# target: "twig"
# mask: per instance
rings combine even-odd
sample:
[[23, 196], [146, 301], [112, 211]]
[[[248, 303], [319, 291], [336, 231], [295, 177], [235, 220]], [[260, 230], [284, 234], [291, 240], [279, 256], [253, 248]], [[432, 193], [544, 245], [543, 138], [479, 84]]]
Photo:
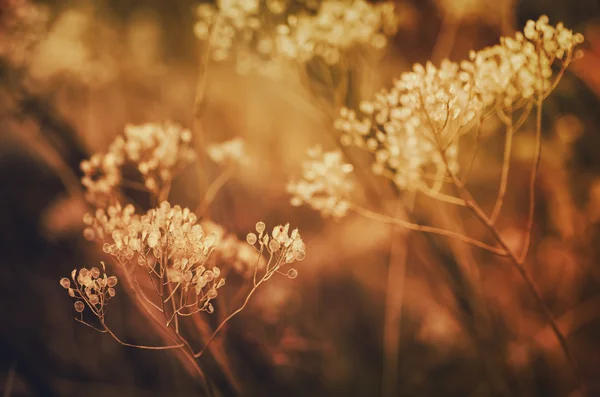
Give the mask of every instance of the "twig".
[[103, 319], [99, 319], [104, 328], [106, 332], [112, 336], [118, 343], [124, 346], [137, 348], [149, 350], [160, 350], [179, 349], [185, 346], [184, 344], [165, 346], [155, 346], [137, 345], [124, 342], [115, 335], [108, 327], [105, 323]]
[[511, 110], [510, 113], [507, 117], [506, 136], [502, 170], [501, 173], [500, 185], [498, 195], [496, 201], [490, 220], [491, 224], [494, 224], [502, 208], [507, 187], [508, 176], [510, 167], [510, 160], [512, 148], [513, 129], [512, 112]]
[[197, 214], [203, 214], [207, 210], [222, 187], [230, 180], [234, 173], [234, 166], [230, 165], [227, 169], [220, 174], [210, 185], [207, 190], [204, 196], [202, 203], [198, 207], [195, 212]]
[[477, 247], [500, 256], [506, 256], [507, 253], [505, 248], [494, 247], [480, 241], [458, 233], [448, 230], [414, 223], [380, 214], [351, 203], [351, 209], [363, 216], [380, 222], [398, 225], [407, 229], [417, 231], [439, 235], [454, 238], [458, 240]]
[[[390, 232], [391, 237], [390, 244], [390, 258], [387, 277], [386, 298], [383, 341], [384, 353], [382, 389], [382, 397], [390, 397], [397, 396], [397, 380], [399, 345], [399, 341], [401, 329], [401, 316], [403, 301], [404, 289], [404, 285], [406, 274], [406, 263], [408, 251], [408, 246], [407, 241], [409, 237], [392, 225]], [[397, 199], [396, 217], [402, 208], [401, 200]], [[400, 237], [400, 241], [396, 241], [396, 237]]]

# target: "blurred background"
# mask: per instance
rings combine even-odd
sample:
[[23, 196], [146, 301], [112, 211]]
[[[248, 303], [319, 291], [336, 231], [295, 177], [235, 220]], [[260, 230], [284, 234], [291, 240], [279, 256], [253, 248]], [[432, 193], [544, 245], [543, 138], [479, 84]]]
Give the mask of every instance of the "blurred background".
[[[222, 396], [569, 396], [578, 382], [530, 294], [514, 270], [504, 261], [452, 241], [404, 231], [353, 216], [338, 221], [324, 219], [311, 209], [291, 207], [285, 187], [290, 175], [298, 175], [306, 148], [318, 143], [329, 149], [338, 144], [330, 122], [339, 102], [320, 91], [321, 83], [306, 65], [311, 84], [300, 78], [237, 73], [235, 66], [227, 62], [206, 64], [204, 47], [194, 34], [197, 1], [121, 0], [42, 1], [0, 0], [0, 388], [6, 396], [202, 396], [198, 382], [173, 353], [130, 349], [74, 321], [71, 301], [57, 281], [74, 268], [111, 260], [94, 244], [82, 239], [82, 215], [91, 208], [84, 200], [79, 163], [94, 153], [103, 152], [126, 125], [171, 120], [195, 130], [198, 147], [239, 136], [245, 139], [251, 161], [218, 193], [208, 217], [242, 239], [259, 219], [271, 225], [289, 222], [300, 230], [307, 245], [307, 257], [298, 267], [299, 275], [294, 281], [283, 277], [264, 286], [222, 336], [219, 346], [226, 360], [203, 358], [202, 365]], [[348, 105], [385, 87], [415, 62], [466, 59], [469, 51], [497, 43], [500, 35], [511, 35], [542, 13], [585, 35], [584, 56], [574, 62], [544, 108], [543, 152], [538, 186], [533, 248], [526, 266], [566, 336], [592, 396], [600, 394], [600, 4], [597, 0], [395, 0], [398, 28], [387, 49], [364, 58], [353, 89], [344, 99]], [[499, 228], [517, 244], [527, 213], [528, 170], [532, 160], [532, 122], [527, 122], [515, 140], [515, 152], [506, 205]], [[493, 206], [504, 144], [492, 121], [487, 128], [471, 181], [474, 192], [485, 208]], [[160, 338], [123, 287], [111, 308], [110, 323], [126, 340], [160, 344]], [[197, 207], [208, 181], [220, 175], [218, 167], [204, 160], [175, 178], [169, 201], [184, 206]], [[484, 233], [469, 214], [418, 196], [412, 216], [425, 223]], [[361, 200], [382, 211], [392, 212], [400, 200], [386, 182], [370, 176], [361, 184]], [[357, 171], [368, 170], [368, 158], [350, 151]], [[198, 84], [204, 78], [206, 85], [198, 108]]]

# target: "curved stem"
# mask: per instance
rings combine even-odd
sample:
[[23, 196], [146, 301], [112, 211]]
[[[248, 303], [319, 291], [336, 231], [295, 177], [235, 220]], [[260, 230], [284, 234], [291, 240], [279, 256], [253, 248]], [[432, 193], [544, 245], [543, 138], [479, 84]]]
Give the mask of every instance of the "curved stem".
[[[508, 244], [498, 230], [475, 201], [468, 190], [461, 183], [458, 179], [455, 174], [448, 170], [448, 172], [452, 178], [456, 187], [465, 201], [467, 205], [481, 222], [486, 225], [497, 241], [507, 254], [514, 268], [516, 269], [540, 308], [543, 315], [553, 331], [567, 359], [571, 365], [581, 387], [585, 389], [585, 386], [577, 364], [571, 353], [566, 339], [560, 330], [554, 317], [523, 265], [525, 257], [521, 259], [516, 256], [514, 252], [510, 249]], [[442, 160], [447, 163], [447, 160], [442, 152]], [[541, 124], [541, 116], [539, 119]]]
[[202, 202], [195, 212], [198, 214], [203, 214], [208, 208], [213, 201], [217, 194], [224, 185], [230, 180], [233, 175], [234, 171], [234, 166], [229, 166], [226, 170], [221, 173], [210, 185], [207, 190], [205, 194]]
[[363, 216], [380, 222], [398, 225], [407, 229], [417, 231], [444, 236], [453, 238], [463, 242], [477, 247], [500, 256], [506, 256], [507, 253], [505, 248], [494, 247], [480, 241], [458, 233], [449, 230], [423, 225], [412, 223], [404, 220], [391, 217], [351, 204], [351, 209]]
[[428, 196], [437, 200], [442, 201], [447, 203], [461, 206], [465, 206], [465, 203], [463, 199], [446, 194], [434, 191], [435, 190], [428, 188], [427, 186], [419, 188], [419, 191]]
[[184, 344], [165, 346], [155, 346], [137, 345], [124, 342], [115, 335], [108, 327], [105, 323], [103, 319], [100, 319], [100, 321], [103, 326], [105, 331], [109, 334], [120, 344], [124, 346], [137, 348], [151, 350], [159, 350], [178, 349], [184, 347]]
[[241, 307], [232, 313], [220, 323], [220, 324], [211, 335], [207, 341], [202, 349], [196, 354], [194, 354], [194, 357], [197, 358], [201, 357], [210, 344], [214, 339], [218, 333], [225, 325], [228, 322], [234, 317], [245, 309], [251, 297], [257, 289], [260, 284], [266, 279], [263, 278], [253, 287], [247, 296]]
[[490, 223], [494, 224], [501, 211], [506, 193], [508, 177], [510, 166], [510, 160], [512, 148], [513, 129], [512, 112], [507, 117], [507, 121], [506, 132], [504, 156], [499, 190], [495, 205], [490, 219]]
[[519, 257], [519, 263], [523, 263], [527, 256], [531, 243], [532, 232], [534, 219], [535, 207], [535, 187], [541, 155], [541, 148], [542, 112], [543, 96], [540, 92], [536, 104], [536, 115], [535, 150], [534, 159], [530, 175], [529, 192], [529, 200], [528, 221], [527, 221], [525, 238], [522, 251]]

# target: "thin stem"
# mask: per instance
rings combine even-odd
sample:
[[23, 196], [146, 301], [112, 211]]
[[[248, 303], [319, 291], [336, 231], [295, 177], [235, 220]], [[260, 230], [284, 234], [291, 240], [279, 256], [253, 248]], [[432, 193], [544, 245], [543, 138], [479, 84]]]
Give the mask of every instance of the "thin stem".
[[507, 118], [505, 145], [503, 164], [499, 190], [495, 205], [490, 219], [490, 223], [494, 224], [501, 211], [506, 193], [508, 177], [510, 166], [510, 160], [512, 148], [513, 132], [512, 111], [511, 110]]
[[[531, 243], [532, 232], [534, 219], [535, 207], [535, 187], [541, 155], [541, 141], [542, 119], [543, 94], [541, 89], [539, 90], [536, 105], [536, 115], [535, 150], [534, 159], [530, 174], [529, 193], [529, 205], [528, 218], [523, 249], [519, 258], [519, 263], [523, 264], [527, 256]], [[539, 72], [541, 77], [542, 72], [541, 67], [541, 62], [540, 60]]]
[[[525, 258], [519, 259], [511, 249], [498, 230], [487, 217], [479, 205], [474, 200], [470, 193], [451, 170], [447, 167], [448, 173], [452, 178], [456, 187], [465, 201], [467, 205], [481, 222], [486, 225], [497, 241], [504, 250], [510, 260], [512, 265], [516, 269], [540, 308], [546, 320], [551, 327], [565, 355], [572, 367], [581, 387], [584, 388], [584, 384], [576, 362], [571, 354], [567, 341], [565, 337], [560, 330], [552, 313], [545, 302], [523, 265]], [[441, 151], [443, 161], [447, 165], [447, 159]]]
[[[407, 241], [409, 237], [393, 224], [390, 231], [390, 260], [388, 269], [386, 293], [386, 298], [383, 339], [384, 353], [382, 389], [382, 396], [397, 396], [397, 377], [399, 353], [399, 343], [401, 328], [401, 315], [403, 303], [404, 285], [406, 274], [406, 263], [408, 251], [408, 246]], [[401, 209], [401, 200], [398, 200], [396, 212], [396, 217]]]
[[98, 332], [102, 333], [106, 333], [107, 332], [106, 330], [97, 328], [83, 320], [76, 317], [75, 316], [75, 320], [80, 323], [85, 325], [93, 329]]
[[257, 289], [260, 284], [265, 280], [266, 275], [253, 287], [247, 296], [241, 307], [232, 313], [220, 323], [220, 324], [211, 335], [207, 341], [202, 349], [196, 354], [194, 354], [194, 357], [197, 358], [201, 357], [205, 351], [214, 339], [218, 333], [225, 325], [228, 322], [234, 317], [245, 309], [251, 297]]
[[106, 332], [112, 336], [118, 343], [124, 346], [137, 348], [149, 350], [159, 350], [178, 349], [184, 347], [184, 344], [165, 346], [151, 346], [139, 345], [131, 344], [124, 342], [115, 335], [108, 327], [105, 323], [103, 319], [99, 319], [104, 328]]
[[446, 12], [443, 18], [441, 26], [436, 41], [435, 45], [432, 51], [431, 59], [435, 62], [439, 62], [443, 59], [448, 57], [451, 52], [454, 45], [459, 26], [458, 22], [450, 12]]
[[207, 190], [205, 194], [202, 202], [195, 212], [198, 214], [203, 214], [207, 210], [222, 187], [230, 180], [234, 173], [234, 166], [229, 166], [226, 170], [221, 173], [210, 185]]
[[480, 241], [458, 233], [445, 229], [412, 223], [401, 219], [390, 217], [364, 208], [353, 204], [352, 203], [350, 208], [359, 214], [371, 219], [384, 223], [395, 224], [410, 230], [419, 231], [453, 238], [463, 242], [477, 247], [500, 256], [506, 256], [507, 254], [506, 249], [503, 249], [489, 245]]
[[556, 87], [560, 81], [572, 59], [573, 51], [571, 48], [567, 53], [566, 56], [565, 61], [562, 62], [562, 66], [553, 83], [549, 88], [543, 95], [543, 99], [546, 99]]
[[475, 133], [475, 146], [472, 152], [466, 168], [461, 182], [463, 185], [467, 183], [468, 177], [476, 158], [479, 147], [479, 145], [481, 138], [481, 132], [483, 121], [483, 116], [481, 116], [478, 121], [478, 124]]
[[424, 186], [420, 188], [419, 187], [419, 191], [428, 196], [437, 200], [442, 201], [447, 203], [461, 206], [465, 206], [465, 203], [463, 199], [450, 195], [434, 191], [434, 190]]

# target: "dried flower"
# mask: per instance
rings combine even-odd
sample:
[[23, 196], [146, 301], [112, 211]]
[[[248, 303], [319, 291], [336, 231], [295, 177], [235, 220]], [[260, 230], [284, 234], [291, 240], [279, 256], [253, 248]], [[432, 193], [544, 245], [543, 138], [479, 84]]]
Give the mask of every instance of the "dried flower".
[[160, 124], [149, 123], [137, 126], [130, 125], [126, 126], [124, 135], [116, 138], [105, 155], [96, 154], [80, 164], [84, 175], [81, 182], [87, 188], [87, 199], [102, 208], [115, 201], [116, 189], [122, 181], [121, 168], [128, 163], [134, 163], [142, 176], [146, 188], [152, 192], [157, 193], [163, 186], [171, 181], [176, 170], [194, 159], [194, 153], [190, 146], [191, 138], [191, 131], [171, 122], [167, 122]]
[[297, 228], [289, 232], [289, 224], [275, 226], [270, 236], [268, 233], [264, 233], [264, 228], [259, 232], [254, 243], [248, 243], [252, 246], [259, 252], [265, 251], [269, 253], [270, 258], [267, 264], [265, 279], [269, 278], [271, 274], [279, 270], [283, 265], [292, 263], [298, 261], [302, 261], [306, 255], [306, 246], [301, 237]]
[[491, 108], [501, 109], [532, 98], [536, 93], [542, 97], [553, 87], [551, 63], [570, 53], [575, 45], [583, 40], [582, 36], [565, 29], [561, 23], [555, 28], [548, 26], [548, 17], [542, 16], [537, 22], [529, 21], [525, 29], [525, 34], [517, 33], [515, 38], [502, 38], [499, 45], [471, 53], [470, 60], [456, 63], [444, 59], [438, 69], [429, 62], [424, 65], [416, 64], [410, 72], [403, 73], [391, 89], [381, 91], [371, 100], [362, 101], [357, 111], [343, 108], [333, 126], [343, 134], [342, 143], [346, 145], [355, 145], [374, 154], [373, 171], [390, 179], [401, 189], [411, 190], [430, 189], [428, 180], [440, 181], [449, 171], [455, 174], [459, 171], [458, 154], [458, 141], [461, 136], [472, 131], [476, 121]]
[[292, 62], [304, 63], [315, 57], [320, 57], [331, 65], [338, 63], [344, 53], [358, 46], [381, 48], [387, 44], [387, 35], [394, 34], [397, 28], [397, 20], [392, 2], [373, 4], [363, 0], [324, 0], [316, 10], [301, 4], [291, 8], [285, 0], [267, 0], [265, 7], [260, 0], [219, 0], [216, 5], [202, 4], [197, 9], [198, 20], [194, 29], [196, 35], [200, 40], [207, 41], [213, 61], [235, 60], [236, 70], [242, 74], [252, 71], [267, 75], [280, 75], [283, 66]]
[[245, 144], [242, 138], [238, 137], [218, 144], [212, 144], [208, 146], [207, 151], [208, 156], [215, 162], [221, 165], [232, 164], [237, 164], [243, 166], [249, 164], [249, 159], [245, 152]]
[[342, 152], [338, 151], [323, 152], [320, 146], [316, 146], [307, 151], [308, 159], [303, 164], [302, 180], [290, 182], [287, 187], [288, 193], [292, 194], [291, 205], [298, 206], [306, 203], [324, 215], [330, 215], [334, 217], [343, 217], [349, 209], [349, 194], [353, 187], [347, 176], [353, 171], [353, 165], [343, 162]]
[[75, 311], [82, 313], [86, 304], [94, 314], [100, 318], [105, 315], [107, 302], [116, 294], [113, 288], [117, 283], [116, 276], [107, 277], [105, 266], [101, 261], [102, 271], [96, 266], [88, 270], [87, 268], [75, 269], [72, 271], [71, 276], [73, 283], [67, 278], [62, 278], [60, 281], [61, 286], [68, 290], [69, 296], [78, 299], [74, 304]]
[[[204, 265], [217, 245], [218, 237], [216, 233], [206, 234], [201, 225], [197, 223], [197, 217], [189, 209], [171, 205], [167, 202], [162, 202], [158, 208], [150, 209], [143, 215], [136, 214], [132, 205], [123, 207], [119, 204], [108, 207], [106, 211], [102, 209], [97, 210], [88, 227], [103, 244], [103, 250], [117, 259], [118, 263], [123, 265], [131, 261], [158, 273], [167, 272], [168, 280], [176, 284], [182, 283], [184, 290], [195, 288], [199, 296], [210, 280], [218, 284], [219, 268], [207, 269]], [[151, 263], [158, 264], [159, 268], [155, 270]], [[109, 278], [109, 287], [113, 287], [112, 282]], [[86, 220], [91, 221], [89, 215]]]

